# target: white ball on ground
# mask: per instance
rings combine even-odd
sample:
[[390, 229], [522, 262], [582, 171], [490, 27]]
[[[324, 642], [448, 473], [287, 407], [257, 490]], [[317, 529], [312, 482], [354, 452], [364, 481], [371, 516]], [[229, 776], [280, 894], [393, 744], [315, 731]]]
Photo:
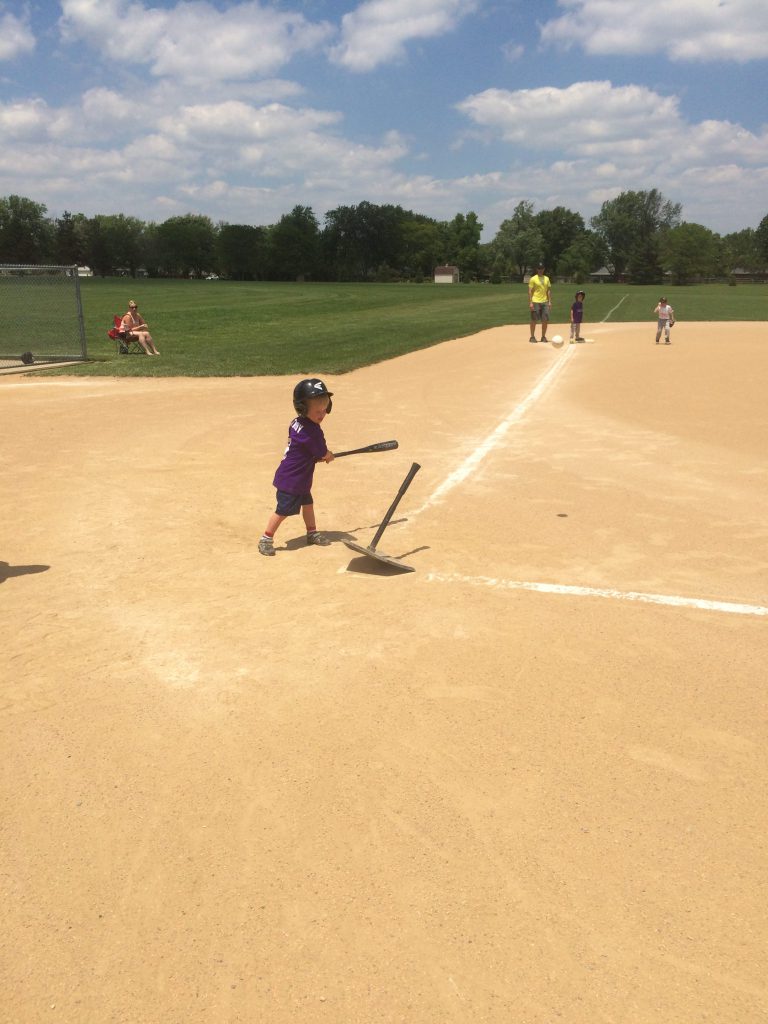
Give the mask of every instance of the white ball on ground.
[[563, 337], [559, 335], [554, 335], [551, 340], [552, 344], [556, 346], [561, 346], [564, 341]]

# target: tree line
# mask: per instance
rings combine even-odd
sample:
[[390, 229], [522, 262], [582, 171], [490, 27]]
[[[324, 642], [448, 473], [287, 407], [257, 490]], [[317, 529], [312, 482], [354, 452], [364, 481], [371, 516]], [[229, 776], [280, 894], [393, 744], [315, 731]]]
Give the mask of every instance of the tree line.
[[682, 221], [682, 204], [670, 202], [656, 188], [649, 191], [627, 191], [606, 202], [587, 225], [580, 214], [562, 206], [536, 212], [532, 201], [520, 201], [489, 243], [480, 243], [483, 226], [474, 212], [459, 213], [451, 221], [439, 221], [395, 205], [364, 202], [327, 211], [321, 224], [311, 207], [298, 205], [271, 226], [215, 223], [206, 215], [186, 214], [155, 223], [122, 214], [87, 215], [68, 212], [51, 219], [44, 204], [16, 195], [0, 198], [0, 263], [89, 265], [97, 275], [200, 277], [214, 273], [233, 280], [378, 282], [431, 280], [436, 265], [456, 265], [464, 282], [519, 280], [542, 259], [549, 273], [579, 281], [605, 266], [613, 279], [643, 284], [660, 282], [669, 273], [677, 285], [701, 279], [727, 278], [736, 267], [757, 275], [768, 268], [768, 214], [755, 227], [722, 236], [699, 224]]

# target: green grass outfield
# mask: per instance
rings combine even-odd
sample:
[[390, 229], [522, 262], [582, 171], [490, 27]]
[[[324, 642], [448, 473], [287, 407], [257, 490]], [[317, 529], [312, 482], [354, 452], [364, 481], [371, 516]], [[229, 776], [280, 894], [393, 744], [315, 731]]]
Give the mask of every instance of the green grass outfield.
[[[286, 284], [215, 281], [171, 281], [111, 279], [86, 279], [81, 282], [90, 363], [51, 372], [81, 375], [163, 376], [295, 375], [313, 372], [338, 374], [450, 339], [464, 337], [499, 325], [523, 325], [529, 322], [526, 285]], [[665, 291], [680, 320], [715, 321], [768, 321], [768, 285], [670, 287]], [[585, 323], [647, 321], [653, 331], [653, 309], [661, 293], [660, 287], [601, 284], [586, 287]], [[162, 357], [118, 356], [106, 334], [114, 313], [125, 313], [129, 298], [135, 298], [152, 331]], [[552, 328], [565, 324], [577, 285], [554, 285]]]

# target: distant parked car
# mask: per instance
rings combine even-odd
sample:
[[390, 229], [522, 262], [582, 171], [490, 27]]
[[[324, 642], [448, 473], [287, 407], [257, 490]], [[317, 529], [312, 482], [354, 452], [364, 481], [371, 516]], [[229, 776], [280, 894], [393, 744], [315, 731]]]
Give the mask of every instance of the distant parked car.
[[206, 275], [205, 280], [219, 280], [219, 275], [211, 273], [213, 274]]

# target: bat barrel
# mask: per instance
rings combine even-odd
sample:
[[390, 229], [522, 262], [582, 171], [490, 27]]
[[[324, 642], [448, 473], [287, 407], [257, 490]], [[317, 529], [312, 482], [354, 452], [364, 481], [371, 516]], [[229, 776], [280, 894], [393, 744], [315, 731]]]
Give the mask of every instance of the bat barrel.
[[379, 442], [352, 450], [349, 450], [335, 453], [335, 458], [362, 453], [369, 453], [381, 451], [385, 451], [397, 449], [399, 445], [395, 439], [390, 441]]

